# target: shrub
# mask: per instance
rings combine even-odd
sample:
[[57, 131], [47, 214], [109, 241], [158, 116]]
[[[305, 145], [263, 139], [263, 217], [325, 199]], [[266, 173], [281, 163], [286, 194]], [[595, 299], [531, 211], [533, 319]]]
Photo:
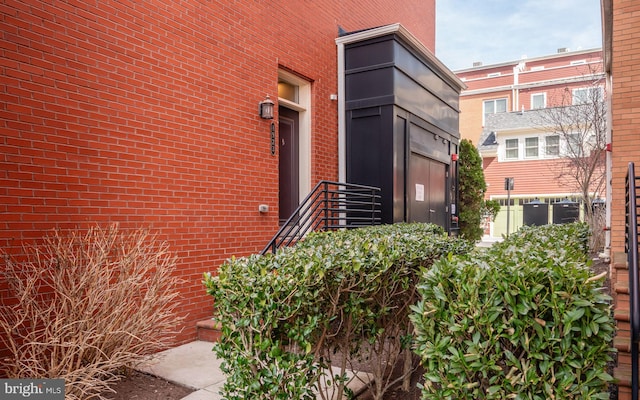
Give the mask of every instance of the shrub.
[[[392, 369], [403, 354], [410, 358], [405, 375], [409, 375], [413, 366], [409, 349], [412, 330], [408, 316], [409, 306], [416, 301], [415, 288], [419, 269], [428, 267], [445, 252], [465, 253], [473, 250], [469, 243], [447, 237], [438, 226], [422, 224], [397, 224], [376, 227], [311, 234], [293, 248], [284, 249], [273, 255], [231, 259], [219, 268], [217, 276], [205, 274], [206, 291], [215, 298], [215, 316], [222, 325], [222, 337], [215, 350], [224, 361], [222, 367], [227, 376], [223, 395], [230, 399], [298, 399], [315, 398], [314, 390], [326, 385], [328, 390], [320, 392], [323, 398], [333, 398], [343, 393], [346, 379], [345, 372], [354, 363], [368, 363], [375, 379], [370, 388], [375, 398], [379, 400], [386, 389], [397, 382], [391, 380]], [[322, 371], [330, 365], [339, 366], [339, 372], [327, 375]]]
[[584, 235], [583, 225], [577, 224], [570, 226], [552, 226], [537, 228], [526, 228], [483, 254], [477, 253], [470, 257], [450, 257], [437, 261], [430, 270], [424, 271], [418, 289], [421, 299], [414, 307], [411, 318], [416, 329], [416, 351], [423, 361], [425, 381], [423, 388], [423, 399], [600, 399], [608, 399], [607, 384], [612, 378], [605, 372], [613, 350], [610, 346], [615, 327], [610, 314], [610, 299], [598, 286], [598, 277], [590, 277], [585, 252], [588, 235]]
[[482, 159], [477, 149], [470, 140], [464, 139], [460, 142], [458, 168], [459, 180], [459, 215], [460, 235], [468, 240], [477, 241], [482, 238], [483, 231], [481, 224], [484, 200], [483, 202], [484, 194], [487, 188], [482, 167]]
[[60, 378], [65, 380], [66, 399], [101, 398], [101, 393], [109, 389], [108, 385], [117, 381], [122, 370], [141, 360], [141, 355], [152, 353], [166, 347], [176, 325], [181, 320], [175, 315], [178, 279], [172, 275], [177, 259], [169, 253], [166, 243], [159, 243], [144, 230], [123, 234], [115, 225], [106, 229], [92, 228], [85, 232], [77, 231], [68, 232], [56, 231], [45, 238], [42, 245], [25, 247], [26, 262], [15, 262], [6, 255], [3, 276], [8, 283], [10, 294], [20, 302], [0, 305], [0, 342], [12, 353], [0, 366], [0, 371], [10, 378]]
[[496, 243], [490, 250], [489, 256], [495, 259], [501, 257], [513, 255], [517, 253], [525, 252], [529, 254], [536, 254], [547, 255], [552, 258], [557, 253], [561, 253], [562, 257], [586, 263], [588, 261], [590, 230], [588, 225], [584, 223], [573, 223], [571, 224], [535, 226], [523, 226], [516, 232], [510, 235], [507, 240]]

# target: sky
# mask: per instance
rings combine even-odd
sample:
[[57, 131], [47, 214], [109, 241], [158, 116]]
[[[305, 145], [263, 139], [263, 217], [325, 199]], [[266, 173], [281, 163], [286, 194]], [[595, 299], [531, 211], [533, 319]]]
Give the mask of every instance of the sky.
[[572, 51], [602, 47], [600, 0], [436, 0], [436, 56], [452, 71], [473, 67], [473, 62], [480, 61], [485, 65], [555, 54], [559, 48], [567, 48]]

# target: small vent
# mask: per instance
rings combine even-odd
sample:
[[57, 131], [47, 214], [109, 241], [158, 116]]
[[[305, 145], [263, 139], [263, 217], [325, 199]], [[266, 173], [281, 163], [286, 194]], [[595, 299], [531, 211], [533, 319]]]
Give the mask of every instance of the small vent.
[[480, 61], [473, 62], [473, 67], [479, 67], [483, 65], [484, 64]]
[[565, 53], [569, 51], [569, 49], [565, 47], [562, 47], [557, 49], [557, 53]]

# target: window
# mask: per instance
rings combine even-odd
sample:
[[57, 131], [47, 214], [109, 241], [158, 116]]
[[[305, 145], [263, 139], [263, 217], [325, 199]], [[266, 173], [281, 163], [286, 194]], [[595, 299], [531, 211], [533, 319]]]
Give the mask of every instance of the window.
[[514, 159], [518, 159], [518, 139], [506, 139], [505, 144], [505, 158], [513, 160]]
[[531, 95], [531, 109], [541, 109], [546, 107], [546, 93], [537, 93]]
[[487, 74], [488, 79], [489, 78], [502, 76], [500, 72], [494, 72], [496, 73], [491, 73]]
[[483, 103], [483, 126], [485, 123], [485, 116], [490, 114], [502, 113], [507, 111], [507, 98], [500, 99], [486, 100]]
[[545, 155], [548, 156], [559, 156], [560, 154], [560, 147], [559, 149], [560, 140], [559, 135], [552, 135], [550, 136], [546, 136], [545, 139]]
[[528, 137], [530, 138], [525, 138], [525, 157], [528, 158], [534, 158], [538, 157], [538, 138], [536, 137]]
[[583, 144], [582, 140], [579, 134], [568, 134], [567, 137], [567, 152], [569, 157], [582, 157], [584, 153]]
[[501, 198], [497, 200], [501, 206], [508, 206], [506, 205], [514, 206], [515, 204], [515, 199], [512, 198], [507, 201], [507, 199], [505, 198]]
[[570, 65], [573, 66], [579, 65], [583, 65], [587, 63], [586, 60], [582, 59], [583, 60], [575, 60], [570, 62]]
[[278, 97], [283, 98], [292, 102], [298, 103], [299, 93], [298, 95], [299, 90], [298, 86], [290, 83], [283, 80], [278, 80]]
[[593, 103], [597, 101], [601, 101], [602, 97], [602, 87], [587, 87], [585, 88], [581, 88], [573, 89], [572, 94], [572, 101], [573, 105], [585, 104], [589, 103]]

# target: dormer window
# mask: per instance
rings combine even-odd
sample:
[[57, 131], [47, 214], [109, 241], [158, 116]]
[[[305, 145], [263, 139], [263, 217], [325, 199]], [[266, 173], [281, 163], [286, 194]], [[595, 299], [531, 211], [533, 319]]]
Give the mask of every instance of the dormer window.
[[506, 139], [505, 142], [505, 159], [512, 160], [517, 160], [519, 156], [518, 151], [518, 139]]
[[528, 137], [526, 138], [525, 139], [525, 158], [537, 158], [539, 153], [538, 141], [538, 137]]

